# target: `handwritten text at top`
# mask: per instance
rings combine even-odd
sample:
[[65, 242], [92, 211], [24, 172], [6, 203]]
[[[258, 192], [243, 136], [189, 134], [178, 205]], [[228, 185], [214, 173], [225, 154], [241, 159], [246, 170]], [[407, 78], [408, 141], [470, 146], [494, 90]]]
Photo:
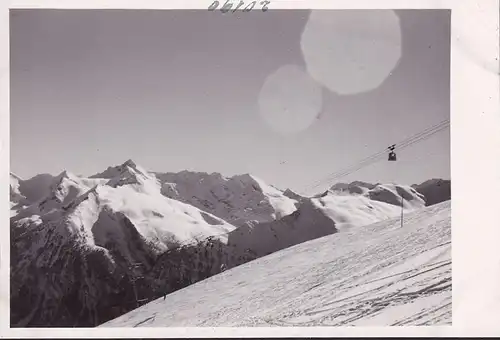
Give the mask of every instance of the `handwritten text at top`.
[[[228, 0], [218, 9], [223, 13], [226, 13], [230, 11], [233, 13], [239, 9], [245, 12], [249, 12], [253, 10], [257, 4], [257, 1], [246, 2], [242, 0], [237, 3], [236, 1]], [[264, 12], [268, 11], [268, 6], [271, 2], [267, 0], [259, 2], [260, 9]], [[220, 4], [218, 0], [215, 0], [208, 8], [209, 11], [216, 11]]]

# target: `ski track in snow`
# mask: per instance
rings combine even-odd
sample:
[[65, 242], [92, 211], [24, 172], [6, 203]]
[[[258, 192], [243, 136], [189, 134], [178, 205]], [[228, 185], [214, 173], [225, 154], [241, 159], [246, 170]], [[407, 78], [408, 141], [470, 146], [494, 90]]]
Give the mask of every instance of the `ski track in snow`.
[[161, 298], [102, 325], [100, 327], [141, 327], [246, 326], [369, 326], [434, 325], [451, 324], [451, 219], [450, 200], [406, 215], [402, 229], [398, 218], [387, 220], [367, 226], [349, 228], [339, 233], [303, 243], [280, 251], [232, 269], [168, 295], [165, 300]]

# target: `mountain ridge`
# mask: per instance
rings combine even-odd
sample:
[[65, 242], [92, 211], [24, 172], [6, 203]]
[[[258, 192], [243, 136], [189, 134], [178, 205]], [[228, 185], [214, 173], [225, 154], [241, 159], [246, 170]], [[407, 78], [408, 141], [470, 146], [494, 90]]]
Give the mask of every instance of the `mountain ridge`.
[[66, 170], [55, 176], [44, 174], [25, 180], [11, 174], [11, 317], [11, 326], [94, 326], [124, 313], [154, 298], [177, 290], [226, 270], [299, 243], [397, 216], [401, 210], [399, 203], [402, 198], [404, 211], [411, 212], [424, 206], [420, 195], [404, 186], [375, 186], [370, 193], [380, 192], [380, 197], [359, 194], [339, 195], [333, 189], [321, 197], [303, 197], [289, 189], [282, 191], [249, 174], [225, 177], [218, 173], [199, 173], [188, 171], [177, 173], [151, 173], [130, 160], [119, 165], [109, 167], [102, 172], [88, 177], [77, 176]]

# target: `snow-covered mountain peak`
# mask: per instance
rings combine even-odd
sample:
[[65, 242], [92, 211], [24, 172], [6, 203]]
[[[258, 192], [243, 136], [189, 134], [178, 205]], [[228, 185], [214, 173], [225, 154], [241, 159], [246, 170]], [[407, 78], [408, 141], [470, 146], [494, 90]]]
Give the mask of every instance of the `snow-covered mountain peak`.
[[207, 173], [184, 171], [177, 173], [155, 173], [162, 186], [161, 191], [163, 195], [192, 205], [221, 218], [236, 226], [245, 225], [248, 221], [269, 222], [278, 219], [295, 211], [295, 200], [285, 196], [281, 191], [267, 184], [256, 176], [248, 174], [236, 175], [232, 177], [226, 177], [218, 173]]
[[239, 174], [232, 177], [233, 179], [238, 180], [239, 180], [244, 183], [253, 182], [258, 182], [258, 177], [249, 173], [242, 173], [244, 174]]
[[375, 184], [359, 181], [355, 181], [348, 184], [346, 183], [338, 183], [332, 186], [331, 188], [321, 195], [316, 196], [316, 198], [325, 197], [329, 195], [341, 196], [348, 195], [355, 196], [359, 195], [364, 196], [372, 200], [398, 206], [402, 204], [405, 208], [414, 209], [425, 207], [425, 199], [423, 194], [419, 193], [416, 189], [411, 186], [391, 183], [387, 184], [383, 184], [379, 183]]
[[66, 189], [71, 186], [76, 186], [80, 185], [80, 178], [77, 176], [66, 170], [62, 171], [59, 175], [55, 176], [50, 187], [50, 191], [54, 193], [58, 193], [62, 190]]
[[[66, 171], [52, 178], [41, 199], [11, 212], [11, 233], [13, 237], [11, 298], [18, 307], [13, 312], [13, 323], [20, 325], [58, 322], [67, 325], [67, 317], [73, 321], [81, 321], [83, 325], [98, 324], [92, 315], [96, 309], [107, 310], [99, 317], [112, 312], [108, 309], [123, 303], [120, 293], [133, 291], [121, 282], [130, 265], [140, 262], [143, 272], [149, 268], [159, 254], [173, 248], [212, 236], [223, 244], [227, 242], [227, 234], [236, 228], [222, 219], [188, 204], [163, 196], [160, 190], [161, 186], [153, 174], [148, 173], [135, 164], [127, 162], [117, 167], [108, 168], [103, 177], [81, 178]], [[61, 299], [68, 310], [53, 309], [52, 305]], [[28, 301], [38, 301], [31, 311], [23, 310]], [[13, 177], [14, 190], [16, 185]]]
[[376, 187], [376, 184], [373, 184], [361, 181], [354, 181], [350, 183], [337, 183], [330, 188], [329, 191], [333, 193], [338, 193], [345, 194], [343, 193], [354, 194], [365, 194], [370, 190], [371, 190]]
[[384, 202], [392, 205], [401, 206], [402, 203], [405, 208], [416, 209], [423, 208], [425, 205], [425, 200], [423, 195], [419, 193], [413, 188], [410, 186], [405, 185], [387, 184], [378, 184], [372, 189], [365, 193], [365, 196], [373, 200]]
[[111, 179], [105, 184], [114, 188], [125, 185], [147, 186], [155, 191], [158, 190], [159, 192], [159, 185], [154, 177], [151, 175], [141, 172], [127, 166], [121, 173]]
[[131, 185], [138, 191], [143, 192], [160, 193], [161, 186], [156, 178], [154, 173], [149, 172], [129, 159], [125, 162], [117, 166], [109, 167], [101, 173], [95, 174], [89, 177], [91, 179], [106, 179], [106, 185], [114, 188], [127, 185]]
[[137, 166], [137, 164], [131, 159], [129, 159], [123, 163], [122, 166], [127, 166], [132, 168], [136, 168]]
[[129, 174], [139, 174], [146, 175], [147, 171], [130, 159], [119, 165], [108, 167], [106, 170], [100, 173], [90, 176], [90, 178], [102, 178], [111, 179], [122, 176], [126, 176]]
[[70, 172], [66, 170], [65, 170], [60, 173], [60, 174], [55, 177], [57, 181], [58, 180], [69, 179], [75, 178], [78, 177], [74, 175]]

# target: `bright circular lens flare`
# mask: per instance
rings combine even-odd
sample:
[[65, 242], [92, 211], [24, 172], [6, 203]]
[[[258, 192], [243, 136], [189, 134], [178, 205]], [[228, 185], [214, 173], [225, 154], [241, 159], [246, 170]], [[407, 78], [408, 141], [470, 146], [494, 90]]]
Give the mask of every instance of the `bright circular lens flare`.
[[372, 90], [381, 85], [395, 67], [401, 56], [401, 30], [398, 16], [391, 10], [316, 10], [312, 11], [301, 36], [301, 47], [308, 73], [317, 81], [333, 92], [344, 95], [360, 93]]
[[286, 65], [281, 67], [272, 74], [268, 76], [260, 92], [258, 101], [260, 114], [266, 123], [276, 131], [284, 134], [295, 133], [305, 130], [312, 125], [320, 112], [322, 107], [322, 88], [300, 67], [296, 65]]

